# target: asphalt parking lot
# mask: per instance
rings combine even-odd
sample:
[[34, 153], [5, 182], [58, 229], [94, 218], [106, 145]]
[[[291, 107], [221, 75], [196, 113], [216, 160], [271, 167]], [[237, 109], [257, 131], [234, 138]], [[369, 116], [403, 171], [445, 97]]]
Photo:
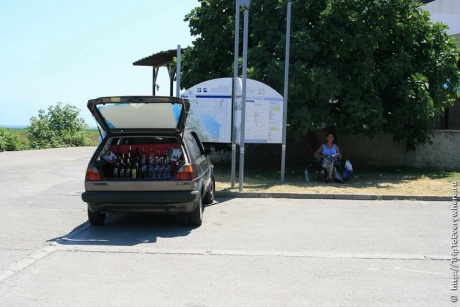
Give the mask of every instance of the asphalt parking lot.
[[452, 201], [397, 201], [269, 198], [219, 198], [205, 209], [203, 226], [196, 228], [187, 226], [182, 216], [160, 216], [127, 214], [110, 216], [104, 227], [91, 227], [86, 220], [86, 206], [81, 200], [85, 168], [93, 148], [71, 148], [0, 154], [2, 178], [0, 208], [2, 219], [0, 226], [0, 305], [5, 306], [59, 305], [78, 306], [86, 305], [119, 306], [123, 305], [148, 306], [280, 306], [367, 306], [371, 305], [420, 306], [451, 306], [451, 297], [458, 292], [451, 290], [453, 277], [451, 267]]

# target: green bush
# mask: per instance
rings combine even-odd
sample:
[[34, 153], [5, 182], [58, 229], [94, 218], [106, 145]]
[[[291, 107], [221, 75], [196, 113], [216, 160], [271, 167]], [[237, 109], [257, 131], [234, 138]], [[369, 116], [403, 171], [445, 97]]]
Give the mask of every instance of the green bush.
[[48, 113], [41, 109], [39, 111], [38, 117], [32, 117], [30, 127], [28, 127], [28, 137], [31, 148], [36, 149], [67, 147], [87, 146], [91, 145], [91, 141], [86, 132], [87, 125], [82, 118], [78, 118], [80, 110], [74, 106], [68, 105], [69, 104], [63, 105], [59, 101], [57, 104], [48, 108]]
[[18, 134], [14, 132], [4, 128], [0, 128], [0, 152], [5, 151], [17, 151], [27, 149], [28, 145], [27, 146], [27, 141]]

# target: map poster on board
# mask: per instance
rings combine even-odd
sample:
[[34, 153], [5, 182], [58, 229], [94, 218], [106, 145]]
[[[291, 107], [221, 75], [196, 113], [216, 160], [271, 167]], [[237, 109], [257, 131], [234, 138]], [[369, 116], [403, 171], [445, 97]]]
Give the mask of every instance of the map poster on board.
[[182, 98], [187, 98], [190, 102], [190, 110], [187, 119], [186, 126], [195, 129], [202, 142], [212, 142], [231, 143], [231, 132], [232, 127], [231, 123], [232, 117], [232, 78], [221, 78], [203, 82], [185, 91], [181, 95]]
[[[183, 92], [180, 97], [190, 100], [190, 109], [186, 125], [196, 131], [203, 142], [212, 142], [231, 143], [232, 129], [232, 95], [233, 91], [232, 78], [221, 78], [203, 82]], [[256, 80], [246, 79], [245, 135], [245, 143], [267, 143], [282, 144], [283, 104], [283, 97], [272, 88]], [[241, 79], [238, 80], [235, 104], [235, 117], [233, 124], [236, 135], [236, 142], [240, 144], [241, 109], [242, 103], [242, 90]]]

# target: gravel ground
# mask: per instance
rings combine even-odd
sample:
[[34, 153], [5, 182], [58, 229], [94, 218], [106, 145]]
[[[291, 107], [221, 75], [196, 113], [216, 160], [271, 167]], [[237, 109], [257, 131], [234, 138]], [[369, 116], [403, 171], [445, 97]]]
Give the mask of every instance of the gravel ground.
[[[343, 184], [337, 183], [327, 183], [318, 181], [314, 178], [307, 183], [300, 174], [292, 174], [286, 175], [284, 185], [281, 181], [281, 176], [271, 176], [267, 179], [264, 175], [251, 174], [244, 177], [243, 184], [243, 190], [246, 192], [265, 192], [298, 193], [325, 194], [329, 193], [336, 194], [382, 195], [432, 196], [451, 196], [453, 189], [453, 182], [451, 178], [435, 178], [421, 175], [420, 176], [376, 175], [371, 176], [364, 174], [362, 176], [358, 175]], [[231, 188], [231, 179], [230, 172], [220, 172], [216, 171], [216, 191], [224, 191], [237, 192], [239, 188], [239, 179], [237, 174], [235, 181], [234, 188]]]

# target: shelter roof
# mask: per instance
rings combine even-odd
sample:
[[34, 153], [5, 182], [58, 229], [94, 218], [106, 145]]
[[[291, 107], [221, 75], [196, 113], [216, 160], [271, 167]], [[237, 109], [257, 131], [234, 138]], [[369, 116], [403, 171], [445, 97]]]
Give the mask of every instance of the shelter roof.
[[[173, 50], [162, 51], [157, 53], [141, 59], [134, 62], [133, 65], [138, 66], [146, 66], [161, 67], [166, 66], [173, 63], [175, 59], [173, 58], [177, 56], [177, 49], [173, 49]], [[182, 53], [184, 50], [186, 49], [182, 49]]]

